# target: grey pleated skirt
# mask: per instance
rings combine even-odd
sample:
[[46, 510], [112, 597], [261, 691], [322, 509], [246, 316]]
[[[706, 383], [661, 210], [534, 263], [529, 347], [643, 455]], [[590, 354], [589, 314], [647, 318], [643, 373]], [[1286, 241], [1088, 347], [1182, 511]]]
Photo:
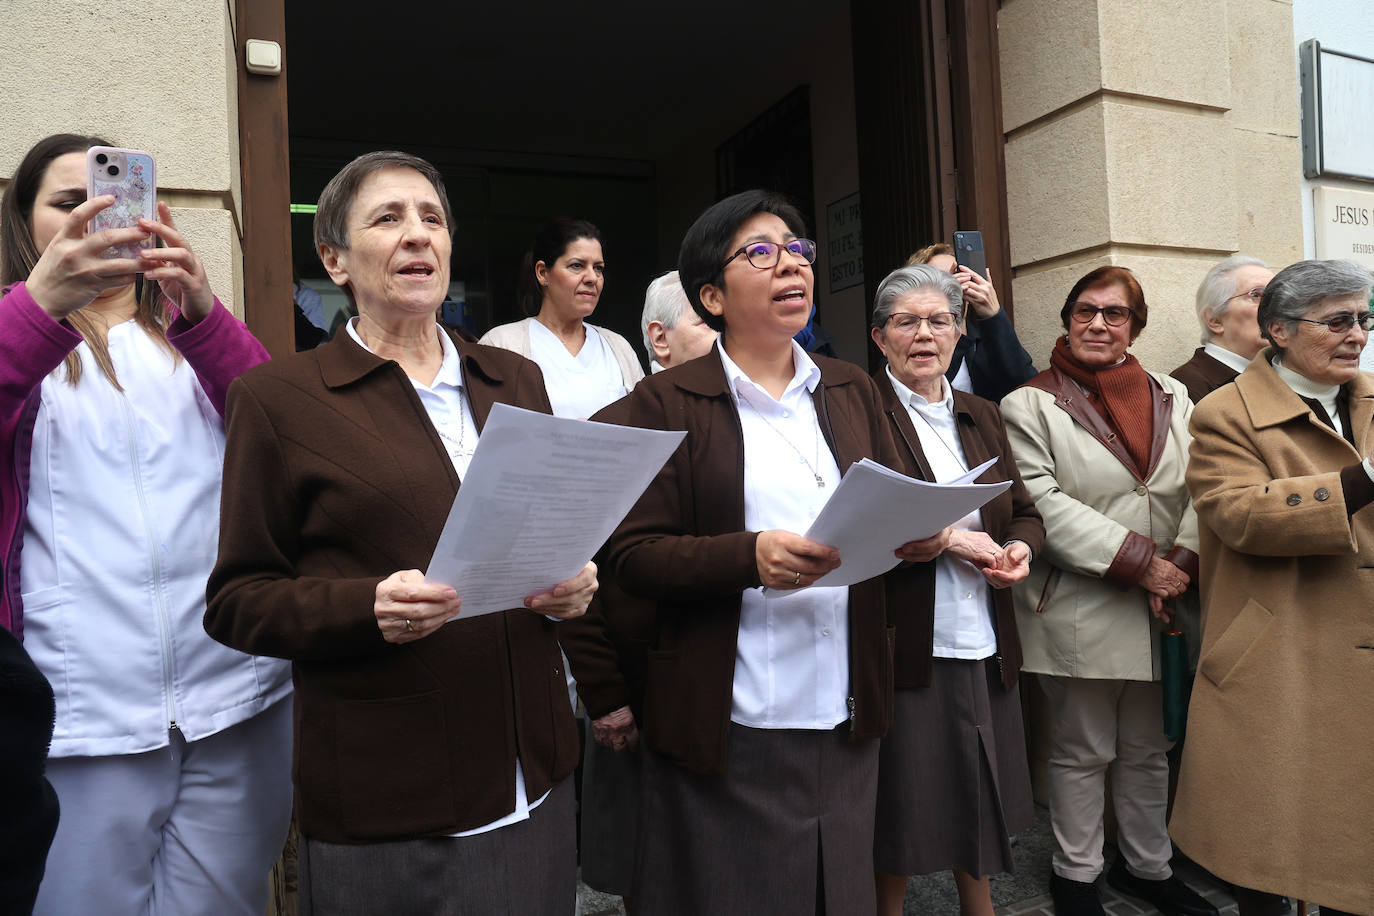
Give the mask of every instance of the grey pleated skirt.
[[640, 835], [634, 886], [635, 911], [646, 916], [758, 916], [762, 914], [865, 916], [877, 909], [871, 854], [878, 757], [878, 740], [848, 741], [848, 724], [831, 731], [757, 729], [731, 724], [725, 775], [709, 777], [692, 773], [641, 748], [643, 786]]
[[876, 870], [897, 875], [927, 874], [953, 868], [978, 876], [1013, 871], [1009, 837], [1029, 827], [1034, 817], [1018, 688], [1004, 691], [992, 660], [969, 661], [936, 658], [930, 687], [896, 690], [893, 726], [881, 746], [874, 856]]
[[442, 837], [357, 845], [329, 843], [302, 837], [299, 849], [299, 913], [303, 916], [378, 916], [382, 914], [424, 914], [428, 916], [519, 916], [573, 914], [576, 909], [575, 797], [571, 778], [562, 781], [525, 821], [469, 837]]
[[599, 744], [589, 736], [584, 757], [581, 808], [581, 877], [588, 886], [605, 893], [625, 896], [631, 893], [638, 830], [641, 782], [641, 754], [638, 750], [620, 753]]

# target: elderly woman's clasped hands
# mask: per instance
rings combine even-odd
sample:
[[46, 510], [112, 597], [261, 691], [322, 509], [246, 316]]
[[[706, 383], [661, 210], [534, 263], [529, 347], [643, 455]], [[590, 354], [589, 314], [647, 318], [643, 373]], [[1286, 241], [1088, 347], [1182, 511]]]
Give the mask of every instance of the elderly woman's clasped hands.
[[994, 588], [1006, 588], [1024, 579], [1028, 575], [1031, 553], [1027, 545], [1019, 541], [1012, 541], [1004, 546], [999, 545], [984, 532], [960, 529], [951, 526], [945, 528], [928, 538], [907, 542], [894, 552], [899, 559], [912, 563], [928, 562], [947, 552], [974, 565]]
[[[453, 586], [424, 582], [424, 574], [416, 569], [394, 572], [377, 585], [374, 612], [378, 626], [387, 642], [398, 644], [409, 643], [431, 634], [461, 612], [461, 599]], [[589, 562], [577, 575], [542, 593], [526, 597], [524, 604], [530, 610], [555, 619], [573, 619], [584, 614], [598, 588], [596, 563]]]

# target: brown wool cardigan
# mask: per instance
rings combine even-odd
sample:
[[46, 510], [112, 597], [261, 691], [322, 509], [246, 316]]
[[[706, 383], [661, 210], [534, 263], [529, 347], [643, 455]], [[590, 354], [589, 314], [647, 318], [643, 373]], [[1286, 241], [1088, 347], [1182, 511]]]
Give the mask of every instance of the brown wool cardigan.
[[[1028, 545], [1035, 556], [1041, 551], [1045, 535], [1043, 522], [1018, 473], [997, 405], [963, 391], [954, 391], [954, 410], [960, 440], [970, 468], [996, 456], [997, 462], [977, 479], [983, 483], [1012, 480], [1012, 487], [982, 507], [982, 521], [987, 535], [999, 544], [1018, 539]], [[896, 628], [895, 684], [898, 689], [930, 686], [933, 667], [933, 637], [936, 562], [902, 566], [886, 575], [888, 621]], [[903, 463], [899, 470], [917, 479], [934, 480], [907, 408], [901, 403], [883, 368], [874, 373]], [[1017, 683], [1022, 657], [1011, 590], [990, 588], [998, 655], [1004, 689], [1009, 689]]]
[[[755, 558], [756, 533], [744, 529], [744, 451], [740, 421], [718, 353], [714, 352], [643, 380], [625, 400], [627, 424], [644, 428], [686, 430], [689, 434], [607, 544], [613, 573], [626, 591], [658, 602], [645, 676], [642, 735], [657, 754], [695, 772], [722, 774], [726, 758], [742, 590], [760, 585]], [[822, 375], [813, 397], [824, 437], [841, 471], [867, 456], [891, 468], [901, 467], [875, 384], [856, 365], [813, 355]], [[855, 739], [881, 737], [890, 725], [892, 710], [891, 631], [886, 627], [882, 578], [875, 578], [851, 587], [849, 601], [852, 716], [848, 731]]]
[[1190, 400], [1196, 404], [1213, 391], [1235, 379], [1240, 373], [1210, 355], [1200, 346], [1190, 359], [1173, 370], [1169, 375], [1184, 384], [1187, 389]]
[[[529, 798], [536, 799], [574, 770], [579, 744], [567, 697], [554, 623], [524, 608], [451, 623], [424, 639], [402, 646], [384, 642], [373, 613], [376, 586], [394, 571], [426, 567], [458, 487], [456, 472], [411, 383], [396, 362], [377, 358], [342, 332], [324, 347], [261, 365], [233, 383], [227, 397], [227, 437], [219, 560], [209, 581], [205, 627], [212, 637], [242, 651], [292, 659], [295, 690], [294, 802], [304, 835], [329, 842], [369, 842], [447, 834], [488, 823], [512, 811], [517, 747]], [[548, 401], [537, 365], [507, 351], [456, 341], [465, 386], [479, 431], [496, 402], [548, 412]]]

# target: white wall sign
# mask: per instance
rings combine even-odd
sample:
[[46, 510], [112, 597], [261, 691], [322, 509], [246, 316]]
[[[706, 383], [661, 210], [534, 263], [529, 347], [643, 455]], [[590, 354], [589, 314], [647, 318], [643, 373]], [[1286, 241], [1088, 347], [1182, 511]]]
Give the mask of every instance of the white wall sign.
[[826, 269], [829, 276], [829, 292], [834, 293], [863, 283], [863, 237], [859, 194], [857, 192], [828, 205], [826, 211], [828, 250], [824, 252]]
[[1374, 121], [1368, 114], [1374, 106], [1374, 60], [1321, 47], [1315, 38], [1302, 43], [1299, 49], [1302, 90], [1302, 140], [1305, 177], [1314, 178], [1324, 174], [1374, 180]]
[[1328, 186], [1317, 186], [1314, 191], [1315, 254], [1318, 259], [1348, 259], [1374, 270], [1374, 193]]

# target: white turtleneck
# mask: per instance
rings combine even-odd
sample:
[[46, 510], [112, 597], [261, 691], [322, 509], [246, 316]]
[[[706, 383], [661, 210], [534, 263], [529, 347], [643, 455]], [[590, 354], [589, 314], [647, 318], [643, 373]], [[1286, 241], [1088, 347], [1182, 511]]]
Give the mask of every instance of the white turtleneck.
[[[1271, 362], [1278, 376], [1300, 397], [1318, 401], [1326, 412], [1336, 433], [1344, 438], [1344, 431], [1337, 407], [1337, 398], [1341, 386], [1323, 384], [1312, 380], [1284, 366], [1281, 354], [1276, 354]], [[1374, 482], [1374, 466], [1371, 462], [1373, 456], [1364, 458], [1362, 465], [1368, 477]]]

